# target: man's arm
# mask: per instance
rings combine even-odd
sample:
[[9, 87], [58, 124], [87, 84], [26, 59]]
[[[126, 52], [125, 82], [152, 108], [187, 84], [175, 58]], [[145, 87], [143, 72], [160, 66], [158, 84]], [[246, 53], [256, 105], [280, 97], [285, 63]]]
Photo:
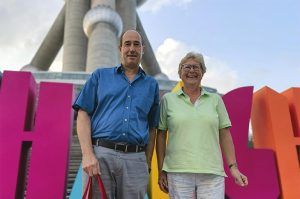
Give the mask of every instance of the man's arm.
[[78, 112], [77, 121], [77, 132], [82, 152], [82, 167], [85, 172], [90, 176], [96, 175], [100, 173], [100, 168], [99, 163], [93, 151], [92, 143], [91, 138], [91, 121], [89, 115], [84, 110], [80, 109]]

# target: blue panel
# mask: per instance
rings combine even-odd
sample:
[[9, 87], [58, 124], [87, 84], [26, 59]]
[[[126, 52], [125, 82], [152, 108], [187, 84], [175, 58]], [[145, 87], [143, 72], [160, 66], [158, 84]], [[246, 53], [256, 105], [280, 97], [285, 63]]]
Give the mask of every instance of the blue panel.
[[79, 166], [78, 172], [76, 176], [75, 182], [74, 182], [70, 196], [70, 198], [68, 199], [82, 199], [82, 166], [80, 163], [80, 168]]

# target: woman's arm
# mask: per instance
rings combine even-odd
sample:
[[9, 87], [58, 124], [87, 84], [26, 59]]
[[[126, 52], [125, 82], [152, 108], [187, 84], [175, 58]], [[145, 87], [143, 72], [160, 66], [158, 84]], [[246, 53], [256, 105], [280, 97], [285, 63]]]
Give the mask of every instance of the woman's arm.
[[234, 177], [236, 184], [240, 185], [241, 186], [246, 186], [248, 185], [248, 181], [246, 176], [241, 173], [240, 172], [238, 169], [237, 163], [236, 161], [235, 150], [233, 142], [229, 128], [223, 128], [222, 130], [221, 128], [219, 133], [220, 139], [220, 144], [227, 163], [232, 176]]
[[158, 130], [157, 134], [156, 145], [157, 160], [158, 166], [158, 183], [160, 187], [160, 188], [163, 192], [168, 193], [168, 187], [167, 176], [166, 172], [162, 171], [163, 163], [165, 156], [166, 145], [166, 141], [167, 131], [163, 130]]

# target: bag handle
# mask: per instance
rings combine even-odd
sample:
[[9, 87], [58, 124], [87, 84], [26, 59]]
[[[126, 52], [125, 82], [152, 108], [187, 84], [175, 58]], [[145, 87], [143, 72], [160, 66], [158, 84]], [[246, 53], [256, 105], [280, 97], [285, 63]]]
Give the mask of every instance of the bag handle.
[[91, 184], [92, 180], [92, 177], [89, 177], [86, 187], [84, 193], [82, 197], [82, 199], [92, 199], [92, 182]]
[[98, 186], [100, 191], [101, 199], [107, 199], [107, 196], [103, 182], [99, 174], [96, 176], [98, 182]]
[[[82, 198], [83, 199], [92, 199], [92, 178], [94, 177], [90, 176], [88, 180], [88, 182], [83, 195]], [[106, 191], [105, 190], [104, 185], [101, 178], [99, 174], [95, 176], [97, 180], [98, 184], [98, 185], [100, 192], [101, 199], [107, 199]]]

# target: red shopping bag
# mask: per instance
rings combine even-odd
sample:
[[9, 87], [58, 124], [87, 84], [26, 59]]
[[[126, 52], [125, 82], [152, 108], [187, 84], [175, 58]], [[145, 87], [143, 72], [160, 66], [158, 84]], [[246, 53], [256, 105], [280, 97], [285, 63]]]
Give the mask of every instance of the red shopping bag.
[[[83, 195], [82, 198], [83, 199], [92, 199], [92, 178], [94, 178], [90, 176], [88, 180], [88, 182]], [[100, 191], [101, 199], [107, 199], [107, 197], [105, 189], [102, 181], [100, 175], [96, 175], [95, 177], [96, 177], [98, 184], [98, 186]]]

